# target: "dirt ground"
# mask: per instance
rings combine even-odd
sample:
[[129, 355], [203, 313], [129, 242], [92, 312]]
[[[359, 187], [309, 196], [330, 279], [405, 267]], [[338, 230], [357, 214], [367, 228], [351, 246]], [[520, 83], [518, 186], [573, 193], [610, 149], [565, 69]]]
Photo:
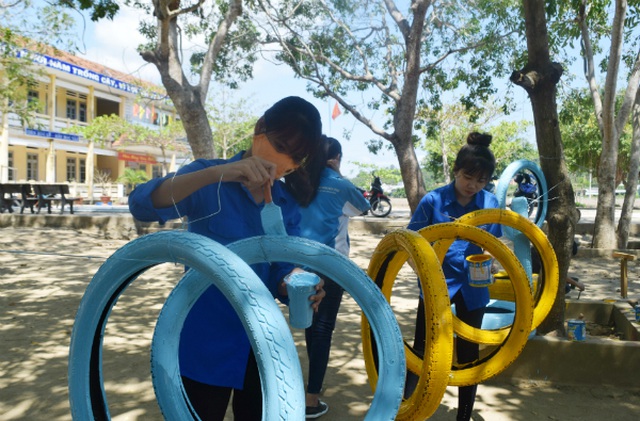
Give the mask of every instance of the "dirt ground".
[[[92, 277], [106, 258], [128, 241], [107, 239], [96, 232], [40, 228], [1, 228], [0, 233], [0, 397], [0, 420], [43, 420], [58, 421], [71, 419], [67, 388], [67, 362], [71, 330], [80, 300]], [[104, 337], [104, 363], [105, 387], [113, 420], [162, 420], [156, 403], [149, 368], [149, 344], [159, 310], [182, 272], [182, 267], [164, 263], [142, 274], [123, 294], [112, 311]], [[640, 391], [590, 385], [564, 385], [533, 381], [523, 381], [501, 384], [490, 381], [479, 386], [477, 402], [473, 416], [474, 420], [635, 420], [640, 413]], [[360, 329], [360, 310], [350, 296], [344, 296], [322, 399], [330, 405], [330, 411], [322, 420], [355, 420], [364, 418], [372, 399], [363, 362]], [[619, 296], [619, 263], [609, 258], [579, 257], [574, 260], [572, 271], [587, 287], [580, 300], [599, 300]], [[409, 274], [397, 282], [403, 286], [394, 291], [393, 308], [404, 331], [410, 331], [415, 301], [414, 281]], [[365, 269], [370, 257], [381, 236], [356, 234], [352, 238], [352, 260]], [[455, 420], [457, 389], [449, 386], [432, 420]], [[630, 298], [640, 298], [637, 262], [629, 264]], [[304, 372], [305, 362], [302, 331], [294, 330]], [[577, 299], [577, 290], [569, 295]]]

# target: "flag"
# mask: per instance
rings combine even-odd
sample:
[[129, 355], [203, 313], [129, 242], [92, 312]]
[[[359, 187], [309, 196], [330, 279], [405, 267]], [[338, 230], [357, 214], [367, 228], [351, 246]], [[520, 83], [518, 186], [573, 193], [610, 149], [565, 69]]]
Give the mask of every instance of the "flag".
[[333, 109], [332, 114], [332, 119], [336, 120], [335, 119], [341, 114], [340, 106], [339, 108], [338, 102], [336, 102]]

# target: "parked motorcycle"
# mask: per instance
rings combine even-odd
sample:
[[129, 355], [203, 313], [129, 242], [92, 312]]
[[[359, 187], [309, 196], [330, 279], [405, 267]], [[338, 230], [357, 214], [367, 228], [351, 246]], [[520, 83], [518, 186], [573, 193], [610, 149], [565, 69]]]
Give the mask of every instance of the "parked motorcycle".
[[528, 207], [528, 213], [530, 217], [533, 212], [534, 208], [537, 206], [538, 192], [537, 184], [533, 182], [533, 181], [530, 175], [526, 173], [522, 174], [519, 174], [516, 176], [514, 181], [517, 183], [517, 187], [514, 193], [514, 197], [524, 197], [527, 199]]
[[[390, 198], [384, 194], [381, 183], [380, 178], [375, 176], [369, 191], [361, 190], [364, 196], [369, 202], [371, 207], [370, 211], [373, 216], [380, 217], [385, 217], [389, 215], [392, 209]], [[366, 215], [368, 211], [363, 214]]]

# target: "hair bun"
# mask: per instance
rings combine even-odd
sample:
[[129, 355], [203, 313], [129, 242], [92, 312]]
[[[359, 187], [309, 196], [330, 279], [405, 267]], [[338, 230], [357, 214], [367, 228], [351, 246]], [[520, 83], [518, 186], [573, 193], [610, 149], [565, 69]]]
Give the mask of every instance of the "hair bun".
[[467, 143], [470, 145], [477, 145], [482, 146], [489, 147], [492, 141], [492, 135], [487, 133], [471, 132], [467, 138]]

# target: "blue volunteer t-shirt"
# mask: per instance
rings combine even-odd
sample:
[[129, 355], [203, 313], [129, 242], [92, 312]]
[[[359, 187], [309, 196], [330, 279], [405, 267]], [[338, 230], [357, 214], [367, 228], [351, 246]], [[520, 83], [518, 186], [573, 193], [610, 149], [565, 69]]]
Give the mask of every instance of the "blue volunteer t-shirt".
[[[311, 239], [336, 249], [336, 239], [339, 235], [341, 216], [358, 216], [370, 208], [369, 202], [364, 197], [362, 193], [349, 181], [341, 177], [339, 173], [329, 168], [324, 168], [316, 196], [309, 206], [300, 208], [301, 218], [301, 236]], [[337, 250], [344, 254], [344, 250]], [[344, 229], [347, 229], [345, 224]]]
[[[206, 290], [194, 305], [187, 317], [181, 334], [179, 353], [181, 375], [205, 384], [242, 389], [250, 348], [250, 343], [239, 318], [227, 300], [216, 287], [212, 286]], [[129, 206], [132, 214], [137, 220], [163, 222], [185, 216], [190, 220], [189, 231], [204, 235], [224, 245], [253, 236], [264, 235], [260, 215], [263, 205], [255, 202], [249, 192], [241, 183], [233, 182], [215, 183], [204, 187], [183, 200], [175, 206], [159, 209], [154, 208], [151, 199], [152, 192], [164, 181], [174, 176], [170, 174], [163, 178], [155, 179], [137, 187], [129, 196]], [[276, 181], [272, 188], [273, 202], [281, 208], [286, 229], [289, 235], [298, 236], [300, 217], [297, 203], [285, 189], [282, 181]], [[264, 263], [251, 266], [273, 295], [277, 297], [277, 287], [281, 279], [292, 270], [293, 265], [286, 263]], [[228, 160], [197, 160], [180, 169], [179, 174], [196, 171], [209, 167], [239, 160], [242, 156], [243, 152]]]
[[[454, 182], [434, 190], [425, 195], [420, 202], [407, 228], [415, 231], [434, 224], [452, 222], [464, 215], [477, 210], [491, 208], [499, 208], [499, 204], [495, 195], [485, 190], [480, 190], [469, 204], [465, 206], [460, 205], [456, 199]], [[488, 288], [475, 287], [469, 286], [466, 257], [470, 255], [482, 253], [482, 249], [475, 244], [462, 240], [456, 240], [452, 244], [446, 254], [442, 267], [447, 283], [449, 296], [451, 298], [460, 290], [468, 309], [472, 310], [486, 306], [489, 301], [489, 295]], [[487, 224], [479, 227], [497, 237], [502, 237], [501, 224]]]

